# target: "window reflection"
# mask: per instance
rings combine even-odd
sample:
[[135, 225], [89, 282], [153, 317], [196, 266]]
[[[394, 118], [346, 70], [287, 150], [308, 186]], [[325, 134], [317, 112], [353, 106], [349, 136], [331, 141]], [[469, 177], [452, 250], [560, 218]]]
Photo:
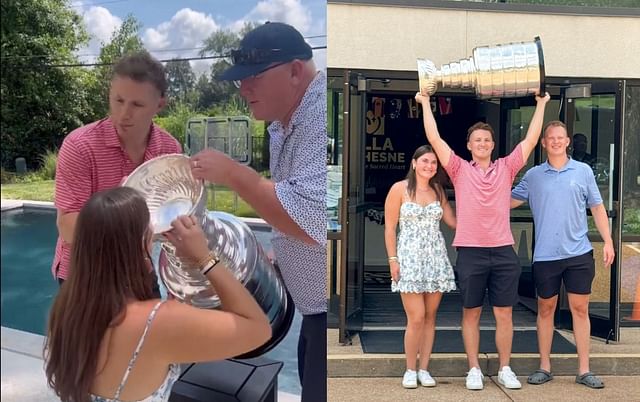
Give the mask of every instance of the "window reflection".
[[624, 160], [622, 183], [623, 212], [622, 235], [622, 243], [620, 261], [621, 272], [620, 279], [621, 284], [620, 307], [622, 323], [628, 322], [636, 325], [640, 324], [640, 158], [636, 157], [640, 154], [640, 97], [640, 86], [628, 86], [625, 93]]

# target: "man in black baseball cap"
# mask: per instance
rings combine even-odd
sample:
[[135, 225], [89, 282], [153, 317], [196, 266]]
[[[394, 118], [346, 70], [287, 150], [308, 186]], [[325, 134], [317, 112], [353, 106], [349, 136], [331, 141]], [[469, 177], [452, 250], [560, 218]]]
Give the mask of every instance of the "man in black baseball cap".
[[247, 33], [231, 56], [234, 65], [222, 74], [222, 80], [236, 80], [241, 96], [245, 99], [255, 119], [271, 122], [268, 128], [270, 135], [270, 179], [263, 177], [248, 166], [242, 165], [221, 152], [209, 148], [192, 157], [192, 172], [194, 177], [229, 187], [254, 208], [257, 213], [274, 228], [272, 239], [273, 250], [288, 291], [302, 317], [298, 346], [298, 370], [302, 388], [301, 402], [326, 401], [326, 376], [327, 372], [326, 339], [327, 306], [326, 285], [326, 203], [327, 90], [325, 73], [317, 70], [312, 58], [312, 50], [298, 31], [290, 25], [275, 22], [264, 24]]
[[275, 22], [268, 22], [251, 31], [241, 40], [239, 48], [231, 51], [232, 66], [221, 75], [220, 79], [238, 81], [261, 73], [274, 66], [274, 63], [285, 63], [295, 59], [308, 60], [312, 58], [312, 50], [303, 37], [295, 28], [287, 24]]

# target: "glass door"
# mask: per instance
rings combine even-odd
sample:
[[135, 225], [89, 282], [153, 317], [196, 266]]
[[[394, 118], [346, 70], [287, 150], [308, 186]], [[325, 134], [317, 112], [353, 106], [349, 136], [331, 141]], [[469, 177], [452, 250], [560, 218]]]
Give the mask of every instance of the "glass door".
[[[511, 228], [515, 243], [514, 247], [522, 269], [518, 289], [521, 304], [533, 312], [537, 312], [537, 298], [532, 270], [533, 249], [535, 245], [535, 230], [532, 213], [526, 202], [520, 207], [512, 210], [510, 216]], [[501, 117], [500, 122], [500, 136], [498, 140], [499, 157], [507, 154], [525, 137], [536, 106], [535, 97], [528, 97], [524, 98], [505, 98], [500, 100]], [[544, 122], [558, 119], [566, 99], [562, 97], [560, 87], [547, 84], [546, 91], [550, 94], [551, 98], [545, 109]], [[534, 151], [526, 162], [524, 167], [519, 171], [514, 181], [515, 187], [528, 170], [544, 161], [539, 142]], [[535, 317], [531, 316], [519, 326], [530, 326], [535, 327]]]
[[[569, 151], [572, 158], [589, 164], [592, 169], [609, 217], [610, 230], [614, 233], [618, 232], [620, 212], [619, 191], [620, 176], [619, 172], [620, 134], [620, 115], [621, 93], [618, 81], [591, 82], [591, 96], [576, 98], [567, 97], [564, 121], [572, 141]], [[596, 274], [592, 286], [589, 308], [592, 335], [606, 339], [617, 340], [619, 336], [618, 331], [618, 279], [619, 261], [617, 257], [610, 268], [604, 267], [602, 251], [603, 241], [596, 228], [588, 210], [589, 238], [593, 246], [596, 269]], [[560, 295], [556, 327], [572, 329], [572, 322], [567, 297], [563, 289]], [[620, 255], [621, 248], [618, 239], [614, 238], [614, 246], [616, 250], [616, 257]]]
[[363, 306], [364, 257], [364, 223], [366, 208], [364, 197], [365, 136], [364, 113], [366, 109], [366, 92], [358, 89], [364, 78], [345, 70], [344, 77], [344, 92], [343, 106], [344, 110], [343, 147], [343, 201], [343, 210], [347, 218], [343, 221], [342, 233], [343, 237], [341, 253], [339, 327], [339, 342], [348, 344], [351, 333], [362, 329]]

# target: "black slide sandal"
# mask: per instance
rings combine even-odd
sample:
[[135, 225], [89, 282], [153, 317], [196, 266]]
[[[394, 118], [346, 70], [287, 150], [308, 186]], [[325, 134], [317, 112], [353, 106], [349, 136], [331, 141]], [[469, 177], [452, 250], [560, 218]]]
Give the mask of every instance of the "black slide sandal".
[[538, 369], [528, 377], [527, 381], [529, 384], [536, 385], [540, 385], [552, 380], [553, 379], [553, 375], [549, 372], [545, 370], [541, 369]]

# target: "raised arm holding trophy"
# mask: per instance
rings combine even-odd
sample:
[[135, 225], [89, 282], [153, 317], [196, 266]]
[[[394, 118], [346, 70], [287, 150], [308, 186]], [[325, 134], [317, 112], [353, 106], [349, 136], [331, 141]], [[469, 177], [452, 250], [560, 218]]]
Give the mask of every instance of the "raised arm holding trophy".
[[[496, 319], [496, 345], [499, 356], [498, 382], [508, 388], [520, 388], [521, 384], [509, 366], [513, 335], [512, 306], [518, 303], [518, 288], [521, 266], [513, 247], [514, 242], [510, 227], [510, 200], [513, 181], [535, 147], [541, 132], [545, 107], [550, 97], [544, 91], [544, 63], [540, 39], [536, 38], [533, 42], [481, 47], [474, 49], [472, 58], [444, 65], [439, 71], [429, 60], [418, 60], [418, 68], [420, 91], [416, 95], [416, 101], [423, 105], [423, 119], [426, 136], [455, 187], [457, 227], [453, 244], [458, 252], [456, 266], [463, 303], [462, 333], [469, 366], [466, 381], [467, 389], [478, 390], [483, 388], [483, 378], [478, 359], [480, 334], [479, 323], [486, 290]], [[495, 147], [493, 127], [480, 121], [470, 127], [467, 134], [467, 147], [472, 156], [472, 161], [466, 161], [456, 155], [440, 135], [429, 102], [429, 97], [442, 88], [473, 88], [480, 98], [529, 96], [535, 94], [537, 104], [525, 138], [507, 155], [494, 161], [490, 158]]]

